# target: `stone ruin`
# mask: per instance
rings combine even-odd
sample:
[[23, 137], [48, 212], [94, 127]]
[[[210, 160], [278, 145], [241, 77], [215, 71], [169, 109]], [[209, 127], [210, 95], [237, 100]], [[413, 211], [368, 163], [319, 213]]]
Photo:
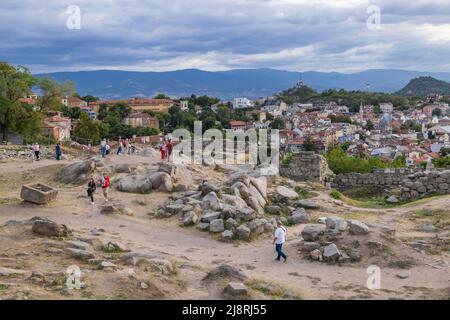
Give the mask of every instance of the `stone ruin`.
[[306, 181], [315, 182], [319, 183], [324, 184], [328, 181], [333, 174], [329, 169], [326, 159], [322, 156], [313, 152], [300, 152], [292, 155], [292, 159], [288, 165], [280, 163], [280, 175], [291, 179], [295, 181]]
[[32, 185], [26, 185], [22, 186], [21, 193], [21, 198], [25, 201], [30, 202], [35, 204], [44, 205], [56, 199], [59, 191], [47, 185], [46, 185], [40, 183]]

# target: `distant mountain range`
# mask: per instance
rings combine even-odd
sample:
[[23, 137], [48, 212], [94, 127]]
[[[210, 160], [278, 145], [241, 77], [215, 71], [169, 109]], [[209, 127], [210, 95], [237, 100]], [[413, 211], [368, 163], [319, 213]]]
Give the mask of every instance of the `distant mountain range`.
[[420, 77], [412, 80], [402, 89], [396, 93], [405, 96], [418, 96], [422, 97], [431, 94], [450, 95], [450, 83], [430, 77]]
[[322, 91], [327, 89], [366, 90], [369, 86], [371, 91], [393, 93], [403, 88], [413, 78], [430, 76], [441, 80], [450, 81], [450, 73], [433, 73], [398, 70], [369, 70], [361, 72], [348, 74], [334, 72], [330, 73], [318, 72], [313, 71], [300, 73], [270, 69], [248, 69], [213, 72], [203, 71], [195, 69], [166, 72], [138, 72], [105, 70], [101, 71], [60, 72], [35, 75], [41, 77], [47, 76], [61, 82], [68, 80], [75, 82], [77, 91], [81, 95], [91, 94], [104, 99], [120, 99], [134, 97], [151, 97], [159, 93], [164, 93], [173, 97], [188, 96], [192, 94], [217, 96], [222, 99], [231, 99], [235, 97], [241, 97], [256, 98], [273, 95], [293, 86], [301, 80], [307, 85], [315, 90]]

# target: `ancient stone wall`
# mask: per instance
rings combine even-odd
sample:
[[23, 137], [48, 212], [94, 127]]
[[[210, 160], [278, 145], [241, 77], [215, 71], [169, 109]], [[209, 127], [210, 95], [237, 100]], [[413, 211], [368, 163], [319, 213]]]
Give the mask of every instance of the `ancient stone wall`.
[[402, 181], [409, 175], [415, 173], [415, 171], [407, 169], [402, 168], [400, 169], [395, 169], [375, 170], [371, 173], [367, 173], [363, 174], [359, 173], [339, 174], [333, 179], [332, 186], [337, 189], [343, 190], [356, 188], [368, 186], [385, 187], [392, 187], [399, 186]]
[[327, 180], [330, 173], [327, 162], [324, 157], [313, 152], [300, 152], [292, 155], [292, 159], [288, 165], [280, 164], [280, 174], [293, 180], [298, 181], [309, 181], [316, 182], [324, 184]]
[[436, 194], [450, 194], [450, 170], [440, 171], [442, 172], [435, 171], [427, 173], [424, 172], [412, 174], [402, 181], [400, 186], [401, 188], [401, 200], [409, 200], [418, 198], [429, 195]]

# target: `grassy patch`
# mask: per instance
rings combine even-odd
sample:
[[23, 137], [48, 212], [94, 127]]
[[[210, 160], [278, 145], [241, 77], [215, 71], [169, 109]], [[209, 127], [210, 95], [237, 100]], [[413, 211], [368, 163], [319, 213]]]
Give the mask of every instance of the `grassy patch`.
[[17, 198], [0, 198], [0, 206], [5, 205], [15, 205], [20, 203], [21, 201], [21, 199]]
[[431, 210], [424, 209], [417, 211], [413, 212], [408, 215], [408, 219], [412, 221], [423, 220], [428, 220], [432, 222], [435, 227], [439, 228], [444, 229], [448, 226], [449, 226], [450, 216], [450, 210], [441, 209], [435, 210]]
[[245, 284], [251, 289], [262, 293], [265, 295], [269, 296], [274, 299], [281, 299], [279, 300], [291, 299], [302, 300], [301, 294], [296, 294], [291, 292], [285, 288], [277, 284], [262, 281], [254, 280], [250, 280]]
[[367, 212], [355, 211], [357, 212], [351, 212], [339, 215], [339, 217], [344, 218], [342, 219], [357, 220], [363, 220], [368, 217], [369, 213]]

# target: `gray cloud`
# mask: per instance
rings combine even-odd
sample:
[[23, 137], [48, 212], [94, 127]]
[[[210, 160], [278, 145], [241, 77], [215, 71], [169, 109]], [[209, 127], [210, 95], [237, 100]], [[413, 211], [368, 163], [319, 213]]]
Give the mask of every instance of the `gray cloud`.
[[[450, 71], [450, 59], [447, 54], [450, 48], [450, 3], [446, 0], [417, 0], [412, 3], [405, 0], [338, 0], [149, 0], [67, 0], [39, 2], [30, 0], [3, 0], [0, 15], [0, 59], [28, 66], [35, 72], [67, 70], [117, 69], [132, 70], [171, 70], [183, 68], [199, 68], [209, 70], [224, 70], [234, 68], [252, 68], [267, 67], [291, 70], [354, 71], [372, 68], [397, 68], [428, 71]], [[79, 5], [82, 15], [82, 30], [70, 30], [66, 29], [67, 7], [73, 4]], [[365, 26], [369, 14], [365, 11], [370, 4], [378, 5], [381, 9], [381, 30], [370, 30]]]

